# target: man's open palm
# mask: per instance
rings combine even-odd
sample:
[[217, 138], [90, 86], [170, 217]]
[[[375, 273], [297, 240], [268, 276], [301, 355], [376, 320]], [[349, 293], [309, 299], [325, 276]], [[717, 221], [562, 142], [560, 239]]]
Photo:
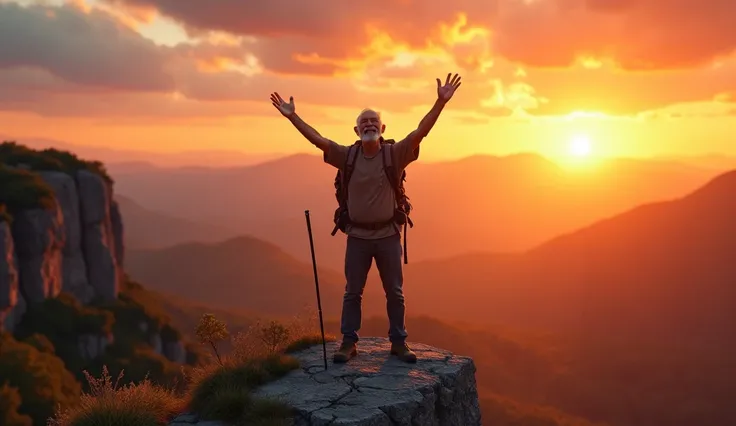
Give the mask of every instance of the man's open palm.
[[456, 73], [451, 79], [451, 73], [448, 73], [445, 83], [445, 85], [441, 85], [441, 82], [439, 78], [436, 79], [437, 83], [437, 87], [438, 97], [441, 101], [445, 102], [449, 101], [457, 89], [461, 84], [461, 78]]
[[295, 111], [295, 107], [293, 97], [290, 97], [289, 103], [285, 102], [278, 93], [275, 92], [271, 94], [271, 100], [273, 105], [280, 111], [282, 115], [286, 117], [290, 117]]

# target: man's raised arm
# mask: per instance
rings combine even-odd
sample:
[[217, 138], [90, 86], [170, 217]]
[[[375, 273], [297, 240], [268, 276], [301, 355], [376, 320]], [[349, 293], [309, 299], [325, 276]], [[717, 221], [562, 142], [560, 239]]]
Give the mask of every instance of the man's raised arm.
[[452, 97], [455, 91], [461, 84], [461, 78], [456, 73], [451, 79], [451, 73], [448, 73], [444, 86], [442, 86], [439, 78], [436, 79], [437, 83], [437, 100], [429, 112], [420, 122], [416, 130], [412, 131], [406, 138], [411, 142], [412, 149], [416, 149], [425, 136], [426, 137], [436, 122], [445, 105]]
[[289, 104], [285, 102], [278, 93], [271, 93], [271, 99], [272, 103], [277, 110], [292, 123], [297, 130], [311, 143], [326, 153], [329, 149], [331, 145], [331, 141], [324, 137], [316, 130], [301, 119], [296, 113], [293, 97], [290, 97]]

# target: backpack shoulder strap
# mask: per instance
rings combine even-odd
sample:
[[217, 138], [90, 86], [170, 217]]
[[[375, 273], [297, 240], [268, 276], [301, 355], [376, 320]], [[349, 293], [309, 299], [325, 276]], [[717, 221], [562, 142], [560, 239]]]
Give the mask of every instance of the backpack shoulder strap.
[[356, 143], [348, 147], [345, 160], [344, 172], [342, 175], [342, 184], [341, 184], [343, 195], [343, 199], [346, 200], [347, 198], [349, 181], [353, 173], [357, 159], [360, 148], [360, 143], [356, 141]]
[[387, 142], [382, 148], [382, 156], [384, 171], [392, 187], [397, 195], [397, 202], [400, 193], [399, 188], [398, 175], [395, 168], [394, 154], [392, 145], [394, 140], [391, 140], [391, 142]]

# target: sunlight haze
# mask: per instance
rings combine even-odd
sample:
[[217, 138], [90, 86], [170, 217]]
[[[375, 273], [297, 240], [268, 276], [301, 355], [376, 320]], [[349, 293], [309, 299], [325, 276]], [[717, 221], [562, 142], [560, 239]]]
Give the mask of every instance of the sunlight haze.
[[[36, 1], [0, 1], [0, 22], [15, 33], [0, 62], [2, 136], [18, 139], [52, 139], [77, 144], [169, 153], [186, 150], [228, 150], [264, 154], [315, 153], [273, 109], [267, 96], [273, 90], [295, 98], [297, 113], [326, 136], [344, 144], [353, 142], [352, 119], [364, 106], [382, 110], [388, 134], [398, 140], [413, 129], [432, 103], [434, 79], [452, 70], [463, 75], [464, 87], [432, 132], [423, 151], [422, 161], [438, 161], [480, 154], [504, 155], [531, 151], [562, 162], [569, 153], [569, 143], [576, 133], [586, 132], [597, 156], [651, 157], [659, 155], [696, 156], [718, 152], [736, 156], [736, 144], [730, 131], [736, 124], [736, 56], [706, 45], [676, 52], [660, 43], [678, 38], [677, 14], [688, 14], [687, 9], [668, 8], [669, 19], [660, 20], [656, 6], [637, 5], [603, 11], [559, 8], [557, 0], [526, 2], [502, 0], [497, 9], [480, 0], [426, 7], [439, 10], [417, 18], [410, 3], [395, 3], [380, 20], [361, 23], [360, 5], [334, 7], [329, 14], [293, 25], [269, 11], [259, 19], [240, 6], [207, 6], [207, 12], [147, 0], [135, 1], [70, 0]], [[29, 35], [62, 53], [52, 60], [20, 55]], [[725, 27], [694, 23], [692, 46], [728, 31]], [[663, 36], [641, 39], [638, 28], [648, 27]], [[409, 29], [397, 24], [411, 15], [417, 20]], [[87, 35], [66, 22], [89, 24]], [[235, 12], [242, 17], [218, 20]], [[307, 7], [302, 14], [321, 13]], [[658, 52], [645, 58], [642, 52]]]

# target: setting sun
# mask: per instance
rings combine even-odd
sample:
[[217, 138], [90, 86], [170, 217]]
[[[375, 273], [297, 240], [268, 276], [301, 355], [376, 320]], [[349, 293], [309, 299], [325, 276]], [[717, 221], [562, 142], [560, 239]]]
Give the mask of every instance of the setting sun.
[[576, 157], [586, 157], [590, 155], [591, 151], [591, 146], [590, 139], [585, 135], [577, 135], [571, 139], [569, 143], [568, 150], [569, 154]]

